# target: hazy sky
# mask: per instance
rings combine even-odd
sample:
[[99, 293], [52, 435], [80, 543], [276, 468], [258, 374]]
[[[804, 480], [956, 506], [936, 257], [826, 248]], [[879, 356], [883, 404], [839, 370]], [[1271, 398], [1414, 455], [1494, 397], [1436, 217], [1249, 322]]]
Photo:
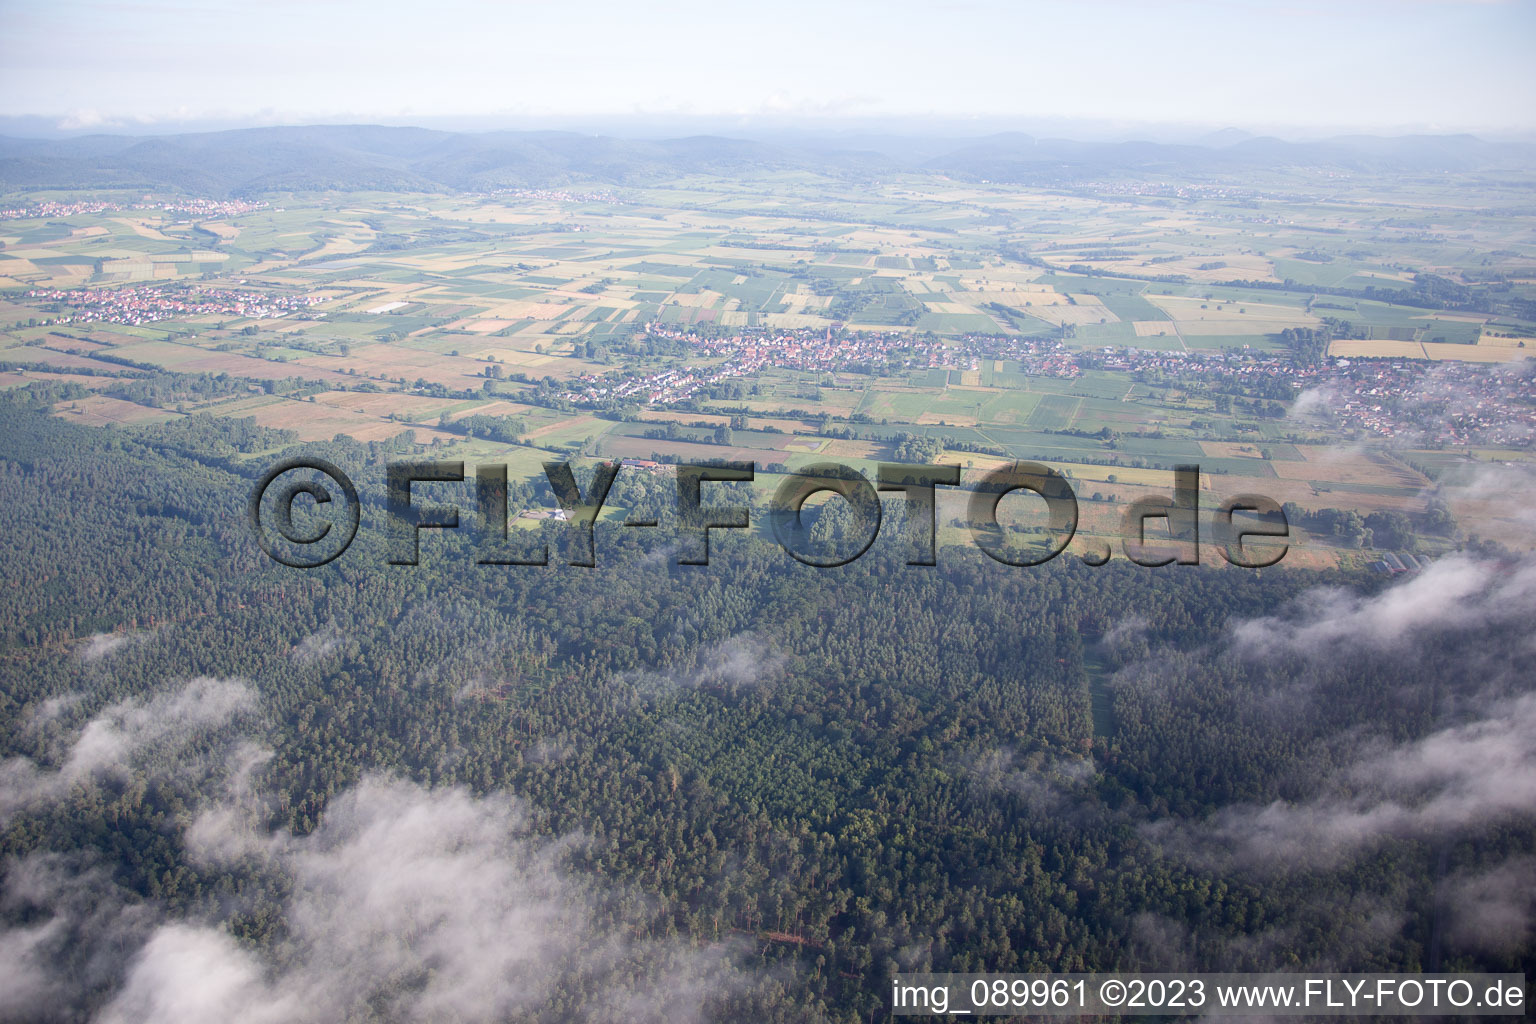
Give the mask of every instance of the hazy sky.
[[0, 0], [0, 115], [45, 115], [71, 127], [108, 127], [128, 121], [426, 120], [451, 115], [496, 115], [509, 119], [641, 113], [844, 118], [910, 114], [976, 117], [1060, 117], [1219, 125], [1531, 130], [1536, 125], [1536, 0], [1219, 0], [1084, 0], [1056, 3], [978, 0], [738, 3], [691, 0], [500, 3], [291, 0], [126, 2]]

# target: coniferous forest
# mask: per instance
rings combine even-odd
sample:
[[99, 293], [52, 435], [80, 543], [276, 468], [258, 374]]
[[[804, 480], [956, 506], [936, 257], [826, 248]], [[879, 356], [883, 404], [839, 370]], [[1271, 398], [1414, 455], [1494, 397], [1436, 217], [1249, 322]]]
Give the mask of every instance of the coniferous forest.
[[[8, 572], [0, 597], [0, 826], [7, 1019], [648, 1020], [863, 1021], [883, 1016], [890, 975], [899, 970], [1058, 972], [1101, 970], [1529, 970], [1536, 828], [1523, 801], [1533, 770], [1528, 626], [1536, 597], [1530, 564], [1510, 556], [1455, 557], [1404, 581], [1333, 571], [1055, 562], [1015, 569], [963, 547], [922, 568], [881, 547], [838, 569], [811, 568], [742, 530], [714, 534], [709, 566], [679, 565], [664, 538], [598, 523], [596, 568], [567, 566], [563, 523], [541, 523], [553, 553], [548, 567], [478, 565], [467, 531], [422, 531], [420, 565], [389, 566], [380, 503], [389, 442], [303, 445], [347, 470], [365, 495], [362, 530], [346, 556], [313, 571], [278, 566], [254, 544], [244, 507], [265, 461], [241, 453], [286, 443], [222, 421], [132, 432], [75, 427], [48, 415], [44, 385], [0, 394], [0, 543]], [[665, 518], [674, 499], [670, 477], [620, 474], [612, 499]]]

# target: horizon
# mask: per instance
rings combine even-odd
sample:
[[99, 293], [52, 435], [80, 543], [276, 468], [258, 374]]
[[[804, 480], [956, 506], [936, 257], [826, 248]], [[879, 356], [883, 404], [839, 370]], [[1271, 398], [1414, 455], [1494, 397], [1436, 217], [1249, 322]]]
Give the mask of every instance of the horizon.
[[[556, 125], [713, 123], [750, 131], [837, 131], [839, 125], [899, 123], [1003, 126], [1056, 123], [1120, 135], [1136, 127], [1179, 134], [1233, 127], [1258, 135], [1431, 134], [1527, 135], [1536, 130], [1536, 75], [1522, 51], [1536, 34], [1536, 4], [1528, 0], [1351, 0], [1325, 8], [1308, 3], [1215, 5], [1196, 0], [1153, 12], [1116, 0], [1076, 6], [953, 3], [942, 8], [784, 5], [772, 15], [691, 4], [642, 13], [612, 4], [577, 16], [521, 5], [501, 10], [449, 3], [430, 25], [412, 25], [408, 46], [394, 27], [412, 13], [403, 7], [363, 7], [349, 0], [311, 10], [280, 3], [252, 19], [223, 1], [122, 9], [88, 0], [17, 12], [0, 49], [0, 123], [33, 122], [36, 134], [178, 134], [197, 129], [340, 123], [479, 125], [497, 131]], [[1393, 53], [1392, 61], [1370, 60], [1370, 52]]]
[[410, 121], [384, 119], [244, 120], [127, 122], [64, 128], [52, 117], [0, 115], [0, 138], [57, 142], [88, 138], [169, 138], [263, 130], [332, 129], [381, 129], [416, 130], [463, 135], [565, 135], [633, 141], [665, 141], [692, 138], [716, 138], [768, 143], [845, 144], [851, 152], [870, 141], [960, 143], [1012, 136], [1107, 145], [1131, 143], [1218, 148], [1256, 140], [1277, 140], [1290, 144], [1309, 144], [1357, 138], [1391, 139], [1468, 137], [1491, 143], [1536, 144], [1536, 129], [1516, 131], [1456, 129], [1406, 125], [1365, 128], [1292, 125], [1243, 127], [1233, 124], [1160, 122], [1121, 123], [1092, 119], [993, 119], [970, 121], [936, 118], [914, 119], [897, 117], [848, 120], [729, 119], [700, 115], [687, 117], [499, 119], [440, 117]]

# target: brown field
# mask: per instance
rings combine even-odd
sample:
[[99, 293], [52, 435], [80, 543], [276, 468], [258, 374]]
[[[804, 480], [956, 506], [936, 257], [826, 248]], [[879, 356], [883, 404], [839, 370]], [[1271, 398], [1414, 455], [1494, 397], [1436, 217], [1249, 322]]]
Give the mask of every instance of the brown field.
[[538, 377], [551, 376], [560, 379], [593, 371], [591, 364], [564, 356], [533, 352], [532, 348], [537, 344], [552, 348], [560, 343], [546, 335], [536, 335], [497, 339], [497, 347], [471, 350], [466, 347], [463, 358], [470, 359], [477, 368], [472, 374], [478, 376], [483, 370], [486, 359], [493, 357], [500, 361], [506, 370], [514, 372], [529, 372]]
[[547, 414], [548, 410], [500, 399], [495, 399], [477, 405], [473, 407], [450, 413], [450, 420], [456, 420], [462, 417], [472, 415], [509, 416], [521, 416]]
[[877, 459], [889, 457], [890, 447], [882, 442], [862, 440], [842, 440], [834, 439], [824, 450], [825, 454], [841, 459]]
[[1190, 323], [1217, 324], [1221, 328], [1211, 327], [1209, 333], [1250, 333], [1236, 328], [1256, 322], [1286, 326], [1310, 326], [1319, 323], [1318, 318], [1296, 307], [1248, 301], [1238, 302], [1222, 301], [1191, 297], [1152, 294], [1144, 296], [1148, 301], [1161, 308], [1180, 324], [1180, 329], [1185, 331]]
[[[1065, 323], [1075, 325], [1098, 324], [1101, 320], [1110, 323], [1119, 322], [1118, 317], [1091, 296], [1080, 296], [1077, 305], [1055, 305], [1037, 312], [1040, 318], [1051, 324]], [[1035, 309], [1024, 311], [1025, 313], [1036, 313]]]
[[201, 222], [198, 226], [205, 230], [218, 236], [221, 240], [228, 241], [238, 237], [241, 229], [235, 225], [214, 221]]
[[146, 362], [183, 372], [227, 373], [257, 379], [280, 379], [298, 376], [339, 382], [346, 379], [342, 374], [314, 370], [296, 362], [278, 363], [237, 354], [211, 351], [194, 346], [169, 342], [140, 342], [118, 348], [118, 353], [136, 361]]
[[1536, 337], [1528, 336], [1495, 336], [1484, 330], [1478, 339], [1477, 346], [1512, 348], [1521, 348], [1536, 350]]
[[1493, 362], [1516, 361], [1529, 357], [1536, 357], [1536, 352], [1528, 352], [1517, 347], [1507, 347], [1487, 345], [1467, 345], [1427, 342], [1423, 342], [1422, 347], [1430, 358], [1437, 361], [1452, 360], [1479, 362]]
[[732, 417], [726, 414], [695, 412], [687, 412], [655, 408], [641, 409], [639, 419], [649, 422], [675, 422], [684, 424], [699, 423], [706, 423], [712, 426], [727, 425]]
[[49, 334], [45, 340], [44, 347], [56, 351], [75, 353], [88, 353], [110, 347], [103, 343], [68, 337], [58, 334]]
[[455, 404], [458, 400], [389, 393], [381, 393], [332, 391], [317, 395], [316, 404], [378, 418], [388, 417], [393, 412], [412, 422], [435, 421], [442, 411]]
[[[688, 412], [662, 408], [645, 408], [638, 413], [640, 420], [649, 422], [708, 423], [714, 426], [725, 425], [729, 423], [731, 416], [719, 413]], [[748, 417], [748, 429], [761, 430], [771, 426], [790, 434], [807, 428], [807, 424], [800, 419], [765, 417]]]
[[762, 399], [750, 399], [731, 403], [746, 408], [755, 413], [771, 413], [799, 409], [818, 411], [824, 408], [836, 415], [849, 416], [862, 398], [862, 393], [836, 390], [823, 390], [821, 402], [810, 399], [790, 396]]
[[141, 218], [125, 217], [112, 218], [115, 222], [130, 228], [137, 236], [156, 240], [173, 242], [178, 240], [165, 235], [148, 221]]
[[[1345, 507], [1357, 509], [1363, 514], [1382, 509], [1422, 510], [1425, 506], [1424, 489], [1429, 486], [1429, 481], [1383, 452], [1357, 447], [1336, 448], [1313, 446], [1302, 448], [1305, 462], [1269, 462], [1278, 479], [1226, 478], [1243, 482], [1246, 489], [1265, 494], [1279, 502], [1294, 501], [1306, 508]], [[1379, 494], [1351, 489], [1351, 485], [1384, 486], [1401, 489], [1398, 494]]]
[[946, 413], [923, 412], [919, 415], [915, 422], [920, 425], [945, 425], [961, 427], [975, 427], [979, 421], [976, 417]]
[[751, 461], [760, 466], [768, 463], [785, 461], [786, 453], [756, 448], [732, 447], [709, 444], [610, 435], [600, 439], [599, 449], [602, 456], [610, 458], [634, 458], [649, 459], [654, 452], [663, 451], [677, 456], [684, 461], [730, 460]]
[[117, 346], [135, 344], [144, 340], [139, 337], [100, 327], [85, 333], [87, 337], [102, 344], [110, 346]]
[[1249, 443], [1243, 442], [1200, 442], [1201, 447], [1205, 454], [1213, 458], [1251, 458], [1261, 461], [1260, 442]]
[[15, 372], [0, 372], [0, 388], [22, 386], [38, 381], [74, 382], [92, 390], [98, 389], [113, 380], [112, 378], [65, 373], [56, 373], [44, 371], [17, 371]]
[[[412, 381], [419, 377], [454, 388], [464, 388], [468, 378], [481, 376], [485, 364], [462, 356], [458, 357], [385, 344], [365, 345], [354, 346], [348, 356], [307, 355], [288, 363], [288, 374], [337, 380], [363, 380], [368, 375], [401, 378]], [[349, 368], [356, 368], [361, 376], [354, 378], [348, 377], [342, 372]]]
[[1332, 341], [1329, 347], [1329, 356], [1351, 358], [1366, 358], [1370, 357], [1422, 359], [1427, 357], [1418, 342], [1379, 340], [1341, 340]]
[[514, 325], [518, 321], [499, 319], [480, 319], [476, 320], [464, 320], [458, 321], [452, 326], [456, 329], [478, 334], [491, 334]]
[[[1536, 351], [1518, 349], [1518, 339], [1490, 339], [1477, 345], [1381, 340], [1335, 340], [1330, 345], [1329, 354], [1336, 357], [1357, 358], [1373, 357], [1384, 358], [1428, 359], [1440, 361], [1497, 362], [1516, 361], [1531, 355], [1536, 357]], [[1511, 342], [1513, 347], [1492, 342]]]
[[[303, 441], [328, 440], [343, 433], [364, 442], [391, 438], [408, 429], [414, 430], [419, 443], [433, 443], [435, 439], [450, 440], [457, 436], [443, 431], [384, 419], [346, 409], [340, 409], [321, 402], [314, 402], [287, 399], [255, 408], [245, 413], [259, 425], [272, 428], [294, 430]], [[394, 398], [402, 396], [380, 396]]]
[[[548, 436], [558, 432], [589, 426], [607, 426], [604, 422], [593, 416], [587, 415], [577, 415], [546, 424], [531, 431], [526, 435], [528, 439], [535, 439]], [[641, 439], [646, 441], [654, 447], [659, 442], [654, 439]]]
[[54, 409], [54, 414], [62, 419], [88, 426], [103, 426], [107, 424], [127, 424], [161, 422], [178, 418], [180, 414], [170, 411], [143, 406], [135, 403], [99, 395], [93, 395], [83, 399], [58, 403]]
[[15, 348], [0, 350], [0, 358], [17, 363], [42, 363], [60, 367], [89, 368], [101, 368], [103, 364], [76, 354], [55, 351], [29, 346], [20, 346]]
[[[569, 311], [574, 304], [543, 302], [528, 300], [519, 300], [498, 305], [487, 310], [485, 319], [514, 321], [523, 319], [552, 320]], [[456, 325], [450, 324], [446, 329], [456, 329]]]

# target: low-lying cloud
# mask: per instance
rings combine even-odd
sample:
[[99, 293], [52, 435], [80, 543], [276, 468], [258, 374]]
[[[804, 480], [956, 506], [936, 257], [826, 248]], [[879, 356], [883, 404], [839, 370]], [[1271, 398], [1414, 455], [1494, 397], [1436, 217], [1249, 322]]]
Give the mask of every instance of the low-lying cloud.
[[133, 645], [144, 643], [152, 637], [153, 631], [124, 632], [118, 631], [93, 634], [84, 640], [76, 649], [76, 654], [85, 664], [95, 664]]
[[459, 787], [432, 788], [373, 774], [331, 800], [317, 827], [305, 836], [261, 826], [266, 804], [250, 780], [266, 753], [246, 744], [230, 760], [227, 796], [206, 806], [184, 835], [193, 864], [280, 879], [281, 940], [262, 951], [237, 941], [226, 926], [231, 907], [209, 905], [202, 914], [178, 918], [116, 886], [101, 867], [51, 854], [36, 854], [6, 867], [5, 910], [23, 913], [29, 924], [0, 931], [0, 1019], [67, 1015], [104, 1024], [314, 1024], [342, 1020], [495, 1022], [559, 1009], [563, 1021], [690, 1021], [709, 1017], [718, 998], [729, 998], [744, 988], [730, 945], [694, 948], [675, 941], [643, 939], [597, 924], [610, 895], [564, 866], [572, 841], [539, 835], [522, 803], [504, 792], [478, 797]]
[[641, 692], [663, 692], [674, 689], [718, 688], [736, 690], [758, 686], [776, 677], [784, 666], [786, 660], [783, 654], [755, 633], [743, 632], [702, 647], [691, 666], [666, 668], [638, 673], [635, 678]]
[[1440, 559], [1429, 568], [1375, 595], [1364, 596], [1344, 588], [1316, 588], [1301, 596], [1284, 615], [1241, 621], [1230, 627], [1233, 646], [1238, 653], [1255, 658], [1279, 654], [1325, 655], [1343, 646], [1383, 649], [1410, 639], [1488, 625], [1525, 620], [1536, 607], [1536, 559], [1507, 564], [1457, 555]]
[[1032, 811], [1045, 814], [1066, 810], [1078, 814], [1097, 803], [1090, 787], [1096, 770], [1089, 759], [1037, 754], [1023, 757], [1008, 748], [986, 751], [962, 767], [974, 786], [986, 793], [1005, 793], [1016, 797]]
[[1203, 861], [1219, 863], [1231, 859], [1242, 865], [1267, 869], [1328, 867], [1365, 847], [1389, 837], [1424, 838], [1511, 818], [1536, 816], [1536, 693], [1493, 704], [1485, 717], [1437, 731], [1415, 742], [1394, 746], [1379, 744], [1327, 781], [1325, 791], [1306, 801], [1225, 807], [1207, 822], [1180, 825], [1166, 820], [1146, 827], [1147, 834], [1163, 845]]
[[142, 751], [181, 746], [201, 731], [218, 728], [255, 705], [251, 692], [242, 681], [198, 676], [177, 690], [143, 699], [131, 698], [108, 706], [83, 726], [63, 755], [57, 768], [47, 768], [26, 757], [13, 757], [0, 763], [0, 823], [19, 811], [62, 797], [74, 786], [88, 783], [100, 775], [127, 770]]
[[272, 969], [214, 924], [169, 923], [157, 930], [135, 959], [125, 985], [100, 1018], [103, 1023], [224, 1021], [236, 1023], [349, 1020], [371, 1012], [395, 1021], [504, 1019], [545, 1003], [559, 974], [557, 968], [587, 937], [584, 910], [557, 868], [558, 844], [534, 838], [518, 805], [505, 795], [477, 799], [460, 789], [429, 791], [405, 782], [372, 776], [330, 802], [320, 826], [308, 836], [268, 835], [241, 826], [238, 816], [216, 813], [201, 817], [188, 834], [195, 854], [210, 857], [254, 856], [292, 880], [284, 915], [288, 930], [282, 962]]
[[1450, 917], [1448, 937], [1455, 946], [1497, 953], [1525, 949], [1536, 935], [1536, 856], [1519, 856], [1486, 870], [1461, 872], [1449, 879], [1443, 889], [1443, 904]]

